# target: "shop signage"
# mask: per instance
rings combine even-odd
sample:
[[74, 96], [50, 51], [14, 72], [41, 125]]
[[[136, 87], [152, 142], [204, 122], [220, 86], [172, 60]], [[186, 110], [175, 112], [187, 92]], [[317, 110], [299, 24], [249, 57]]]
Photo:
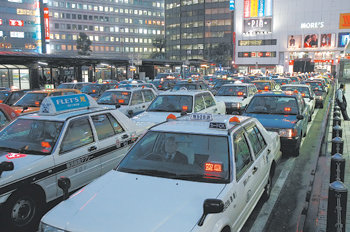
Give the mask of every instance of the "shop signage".
[[48, 8], [44, 8], [44, 17], [45, 33], [45, 39], [48, 40], [50, 39], [49, 21], [49, 10]]
[[350, 13], [343, 13], [345, 14], [340, 14], [339, 27], [339, 29], [350, 29]]
[[272, 0], [244, 0], [243, 5], [244, 3], [243, 10], [243, 16], [244, 18], [259, 17], [271, 17], [272, 15]]
[[301, 29], [310, 29], [315, 28], [315, 29], [319, 28], [323, 28], [324, 26], [324, 22], [310, 22], [306, 23], [301, 23]]
[[10, 37], [13, 38], [24, 38], [24, 32], [12, 31], [10, 31]]
[[232, 11], [235, 9], [235, 0], [230, 0], [229, 3], [229, 10]]
[[272, 32], [272, 19], [270, 18], [259, 18], [255, 19], [244, 19], [243, 32], [244, 33], [253, 33], [260, 32], [265, 33]]

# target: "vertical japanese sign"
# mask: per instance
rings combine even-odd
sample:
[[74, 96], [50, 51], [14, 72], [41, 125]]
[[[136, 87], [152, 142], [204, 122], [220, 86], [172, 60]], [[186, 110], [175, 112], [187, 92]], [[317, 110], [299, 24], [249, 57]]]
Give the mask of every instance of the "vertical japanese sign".
[[244, 0], [244, 18], [249, 18], [250, 16], [250, 0]]
[[235, 9], [235, 0], [230, 0], [229, 3], [229, 10], [232, 11]]
[[45, 39], [48, 40], [50, 39], [49, 21], [49, 10], [48, 8], [44, 8], [44, 17], [45, 33]]
[[258, 0], [251, 0], [250, 13], [250, 17], [257, 17], [258, 15]]
[[265, 13], [265, 0], [259, 0], [258, 5], [258, 17], [263, 17]]
[[265, 14], [264, 16], [268, 17], [272, 16], [273, 7], [272, 0], [265, 0]]

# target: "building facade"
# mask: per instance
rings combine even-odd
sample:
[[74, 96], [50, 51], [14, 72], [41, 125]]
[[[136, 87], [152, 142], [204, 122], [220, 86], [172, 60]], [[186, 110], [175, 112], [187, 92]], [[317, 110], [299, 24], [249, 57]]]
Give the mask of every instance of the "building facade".
[[315, 0], [305, 1], [301, 0], [289, 1], [267, 0], [240, 0], [236, 2], [235, 28], [236, 32], [236, 41], [235, 46], [236, 50], [235, 63], [239, 71], [244, 72], [264, 72], [323, 71], [339, 71], [342, 55], [347, 42], [350, 38], [350, 1], [346, 0]]
[[[184, 60], [199, 59], [203, 59], [214, 63], [218, 54], [215, 54], [219, 51], [217, 48], [221, 43], [222, 55], [226, 56], [226, 62], [231, 62], [232, 58], [233, 24], [232, 25], [233, 15], [233, 11], [230, 11], [229, 6], [229, 0], [166, 0], [165, 3], [166, 41], [166, 51], [169, 59]], [[228, 65], [227, 63], [221, 65]]]

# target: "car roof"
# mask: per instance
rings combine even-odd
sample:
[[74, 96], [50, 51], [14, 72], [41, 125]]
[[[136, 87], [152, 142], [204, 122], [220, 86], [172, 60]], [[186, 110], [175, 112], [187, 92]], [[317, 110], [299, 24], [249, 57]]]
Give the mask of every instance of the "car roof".
[[[150, 131], [183, 133], [194, 134], [214, 135], [227, 136], [229, 130], [236, 126], [244, 123], [253, 118], [244, 116], [226, 115], [212, 115], [213, 119], [211, 121], [197, 120], [191, 120], [189, 115], [187, 116], [181, 117], [174, 120], [170, 120], [159, 124], [151, 128]], [[210, 122], [225, 123], [226, 125], [226, 129], [209, 128]], [[238, 124], [236, 123], [229, 123], [230, 118], [236, 117], [242, 122]]]
[[77, 116], [90, 114], [93, 113], [105, 111], [109, 111], [113, 110], [113, 109], [105, 107], [92, 107], [88, 109], [86, 109], [72, 110], [72, 111], [61, 113], [54, 115], [41, 115], [38, 113], [28, 114], [18, 117], [20, 118], [29, 119], [42, 120], [57, 121], [61, 121], [63, 122], [70, 118]]
[[201, 93], [207, 93], [210, 91], [196, 90], [178, 90], [180, 91], [168, 92], [162, 92], [158, 94], [161, 95], [181, 95], [194, 96]]
[[310, 88], [310, 86], [305, 84], [288, 84], [281, 86], [284, 87], [289, 87], [287, 86], [296, 87], [305, 87]]
[[46, 93], [57, 92], [76, 91], [74, 92], [80, 93], [80, 91], [75, 89], [46, 89], [44, 90], [35, 90], [27, 92], [29, 93]]
[[136, 87], [132, 88], [124, 87], [120, 87], [122, 88], [115, 89], [111, 89], [104, 91], [107, 92], [121, 92], [119, 91], [127, 92], [132, 92], [145, 89], [151, 89], [153, 88], [146, 87], [142, 88], [144, 87]]
[[231, 83], [227, 84], [222, 85], [224, 86], [256, 86], [254, 84], [248, 83]]

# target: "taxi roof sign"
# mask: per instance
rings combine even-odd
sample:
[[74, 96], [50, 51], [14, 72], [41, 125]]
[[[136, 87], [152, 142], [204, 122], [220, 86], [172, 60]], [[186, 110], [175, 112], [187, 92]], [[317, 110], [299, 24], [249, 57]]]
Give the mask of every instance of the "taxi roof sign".
[[100, 107], [92, 97], [88, 95], [84, 94], [75, 94], [73, 95], [46, 97], [43, 101], [40, 108], [39, 114], [46, 115], [54, 115], [75, 110], [80, 110], [85, 108], [96, 107]]

